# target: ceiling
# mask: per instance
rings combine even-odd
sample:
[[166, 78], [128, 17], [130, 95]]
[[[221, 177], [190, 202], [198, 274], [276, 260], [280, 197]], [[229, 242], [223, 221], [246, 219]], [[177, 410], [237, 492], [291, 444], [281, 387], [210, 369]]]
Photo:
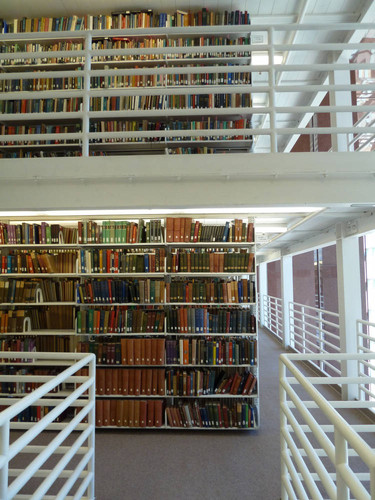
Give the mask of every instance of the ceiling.
[[[156, 2], [133, 0], [82, 0], [78, 2], [74, 0], [14, 0], [10, 1], [0, 0], [0, 17], [9, 20], [13, 18], [28, 17], [55, 16], [109, 13], [113, 11], [139, 9], [153, 7], [157, 12], [173, 11], [177, 9], [199, 9], [203, 6], [215, 10], [249, 10], [254, 25], [271, 25], [291, 23], [310, 23], [375, 22], [375, 2], [371, 0], [210, 0], [201, 1], [191, 0], [160, 0]], [[259, 251], [265, 259], [277, 251], [285, 252], [298, 246], [316, 242], [319, 235], [332, 234], [337, 223], [369, 216], [373, 207], [354, 207], [347, 205], [319, 208], [320, 212], [313, 212], [302, 208], [294, 212], [284, 208], [284, 213], [267, 211], [256, 215], [258, 230]], [[295, 35], [289, 32], [279, 32], [275, 42], [284, 43], [300, 42], [313, 44], [319, 41], [359, 41], [363, 35], [345, 31], [327, 34], [317, 31]], [[300, 74], [292, 73], [281, 73], [280, 80], [286, 83], [292, 79], [302, 84], [314, 82], [315, 76], [305, 72]], [[311, 104], [311, 96], [309, 101], [285, 94], [278, 96], [277, 105], [298, 105]], [[302, 60], [307, 61], [305, 53], [290, 56], [282, 53], [283, 62], [298, 63]], [[292, 143], [290, 137], [279, 138], [278, 151], [289, 150]], [[318, 52], [310, 51], [308, 62], [323, 62], [325, 56]], [[281, 126], [296, 126], [295, 117], [283, 116]], [[260, 137], [256, 147], [260, 152], [268, 147], [265, 137]], [[254, 84], [261, 84], [265, 75], [259, 74], [254, 77]], [[267, 105], [264, 96], [259, 95], [257, 105]], [[260, 118], [255, 126], [266, 126]], [[298, 116], [298, 122], [303, 123], [303, 116]], [[321, 81], [326, 75], [320, 75]]]

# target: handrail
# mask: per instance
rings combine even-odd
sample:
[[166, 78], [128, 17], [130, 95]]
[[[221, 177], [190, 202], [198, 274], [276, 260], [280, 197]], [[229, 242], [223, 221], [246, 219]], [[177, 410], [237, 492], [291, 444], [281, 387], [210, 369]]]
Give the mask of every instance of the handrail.
[[[375, 490], [375, 452], [335, 408], [369, 408], [367, 403], [358, 401], [332, 402], [327, 400], [314, 385], [322, 383], [321, 377], [306, 377], [297, 366], [298, 361], [330, 362], [375, 360], [375, 353], [366, 354], [281, 354], [279, 365], [281, 418], [282, 485], [282, 499], [310, 498], [319, 499], [327, 498], [336, 499], [355, 497], [359, 500], [374, 498]], [[369, 471], [358, 476], [357, 464], [349, 462], [348, 456], [358, 456]], [[363, 379], [356, 377], [340, 377], [341, 384], [360, 384]], [[371, 432], [373, 426], [369, 424], [362, 424], [361, 433]], [[324, 420], [329, 422], [328, 426], [319, 424], [320, 414], [324, 414]], [[310, 413], [312, 408], [319, 408], [320, 413]], [[292, 389], [292, 385], [298, 385], [298, 393]], [[322, 461], [321, 457], [326, 457], [330, 462]], [[295, 461], [287, 460], [291, 454]], [[333, 443], [330, 437], [333, 433], [334, 438]], [[366, 481], [370, 481], [370, 487], [367, 486]]]
[[[0, 413], [0, 498], [10, 500], [18, 497], [18, 492], [24, 487], [30, 494], [30, 498], [42, 498], [50, 489], [58, 477], [66, 479], [61, 490], [65, 492], [64, 496], [57, 494], [56, 498], [64, 498], [79, 479], [81, 494], [73, 498], [94, 500], [94, 444], [95, 422], [95, 358], [94, 354], [74, 353], [8, 352], [0, 352], [0, 359], [14, 360], [14, 367], [22, 360], [28, 361], [31, 369], [40, 366], [46, 367], [48, 362], [53, 368], [58, 360], [62, 369], [60, 373], [49, 376], [24, 374], [15, 376], [1, 375], [2, 381], [15, 382], [36, 382], [43, 384], [26, 395], [14, 393], [11, 398], [1, 398], [1, 404], [9, 406]], [[41, 407], [49, 407], [49, 411], [43, 415], [36, 421], [22, 421], [22, 426], [28, 430], [10, 444], [10, 428], [18, 428], [15, 423], [9, 423], [16, 417], [34, 406]], [[51, 441], [50, 435], [47, 444], [36, 445], [35, 441], [43, 432], [54, 428], [53, 421], [58, 418], [69, 408], [76, 414], [71, 419], [59, 424], [59, 430]], [[9, 462], [17, 456], [17, 455], [35, 453], [36, 455], [22, 472], [9, 468]], [[55, 389], [66, 383], [74, 384], [73, 389], [65, 393], [54, 392]], [[77, 466], [66, 468], [75, 454], [82, 455], [82, 459]], [[35, 492], [29, 482], [34, 477], [44, 477]], [[46, 461], [55, 456], [59, 459], [52, 469], [45, 468]], [[69, 447], [61, 446], [70, 434], [77, 436]], [[84, 369], [88, 374], [81, 373]], [[25, 363], [19, 366], [25, 367]], [[10, 482], [11, 477], [15, 478]]]

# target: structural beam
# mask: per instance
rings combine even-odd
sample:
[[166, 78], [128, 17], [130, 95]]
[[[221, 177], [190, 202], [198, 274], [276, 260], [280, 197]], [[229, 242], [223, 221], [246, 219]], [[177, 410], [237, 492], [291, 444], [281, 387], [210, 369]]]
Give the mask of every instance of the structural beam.
[[374, 203], [375, 169], [372, 153], [300, 153], [296, 154], [273, 154], [251, 155], [247, 154], [209, 155], [155, 155], [97, 158], [50, 158], [1, 161], [0, 210], [76, 209], [89, 208], [105, 209], [114, 208], [182, 208], [272, 206], [313, 205], [322, 206], [345, 203]]

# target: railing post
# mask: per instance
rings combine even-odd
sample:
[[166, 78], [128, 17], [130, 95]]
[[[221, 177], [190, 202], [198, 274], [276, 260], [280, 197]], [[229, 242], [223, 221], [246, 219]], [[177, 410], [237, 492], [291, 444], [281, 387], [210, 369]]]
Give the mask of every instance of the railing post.
[[268, 52], [269, 58], [268, 62], [269, 64], [269, 85], [270, 89], [269, 94], [269, 102], [270, 112], [269, 116], [270, 122], [270, 139], [271, 153], [277, 153], [277, 135], [276, 110], [275, 112], [276, 102], [275, 88], [276, 82], [274, 64], [274, 29], [271, 25], [268, 30], [268, 43], [270, 47]]
[[302, 338], [302, 351], [305, 355], [306, 351], [306, 338], [305, 319], [305, 307], [303, 306], [301, 306], [301, 312]]
[[294, 334], [294, 315], [293, 302], [289, 302], [288, 305], [288, 313], [290, 329], [290, 340], [289, 338], [291, 348], [295, 349]]
[[281, 305], [282, 313], [283, 329], [283, 333], [282, 337], [284, 350], [288, 348], [290, 344], [290, 334], [289, 311], [289, 303], [293, 301], [294, 292], [293, 291], [293, 259], [291, 255], [286, 255], [281, 257], [280, 261], [281, 275]]
[[8, 460], [9, 448], [10, 425], [9, 420], [0, 428], [0, 460], [3, 456], [5, 460], [0, 470], [0, 500], [6, 500], [8, 497], [7, 493], [8, 487], [8, 480], [9, 458]]
[[95, 405], [95, 378], [96, 374], [95, 363], [95, 358], [89, 362], [89, 379], [93, 378], [93, 383], [89, 389], [89, 402], [94, 402], [93, 409], [89, 412], [88, 417], [88, 423], [92, 430], [88, 438], [88, 448], [93, 450], [93, 452], [87, 467], [89, 475], [91, 473], [93, 478], [90, 482], [87, 491], [87, 495], [89, 500], [95, 500], [95, 486], [94, 482], [95, 466]]
[[[336, 228], [336, 247], [337, 277], [339, 320], [340, 342], [340, 349], [342, 353], [357, 353], [356, 330], [356, 320], [362, 316], [360, 269], [359, 243], [357, 236], [346, 237], [346, 229], [344, 224], [338, 224]], [[358, 363], [354, 360], [341, 361], [341, 372], [344, 377], [358, 377]], [[342, 395], [343, 399], [354, 399], [358, 397], [358, 384], [344, 384], [342, 387]]]
[[85, 50], [84, 77], [84, 92], [82, 106], [83, 117], [82, 118], [82, 132], [83, 136], [82, 143], [82, 157], [89, 157], [89, 137], [88, 135], [90, 127], [89, 113], [90, 109], [90, 82], [91, 60], [91, 56], [90, 52], [92, 45], [92, 37], [90, 33], [86, 33], [85, 36]]
[[[319, 316], [318, 323], [318, 331], [319, 347], [319, 351], [321, 354], [324, 350], [323, 335], [322, 329], [323, 325], [322, 318], [322, 312], [321, 309], [318, 313], [318, 318]], [[321, 360], [320, 363], [320, 368], [323, 372], [324, 370], [324, 360]]]
[[283, 404], [286, 403], [286, 393], [280, 382], [285, 379], [286, 373], [286, 368], [280, 356], [279, 361], [279, 387], [280, 409], [280, 430], [281, 462], [281, 500], [287, 500], [288, 498], [287, 492], [283, 481], [283, 477], [288, 477], [288, 469], [284, 461], [283, 457], [287, 452], [287, 445], [283, 434], [283, 430], [287, 428], [287, 419], [282, 409]]
[[264, 307], [264, 300], [267, 295], [268, 290], [267, 289], [267, 263], [262, 261], [257, 267], [259, 279], [259, 298], [260, 304], [259, 313], [259, 320], [260, 326], [265, 326]]
[[347, 443], [345, 439], [340, 432], [336, 426], [334, 432], [335, 456], [336, 482], [337, 488], [337, 499], [344, 500], [349, 500], [349, 495], [350, 491], [342, 475], [338, 466], [348, 464], [348, 456]]

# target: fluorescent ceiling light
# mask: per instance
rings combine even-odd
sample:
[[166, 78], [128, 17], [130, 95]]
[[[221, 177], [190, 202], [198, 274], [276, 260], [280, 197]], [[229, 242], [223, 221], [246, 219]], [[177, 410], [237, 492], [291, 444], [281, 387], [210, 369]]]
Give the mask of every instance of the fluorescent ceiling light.
[[[254, 53], [254, 51], [251, 56], [251, 65], [256, 65], [254, 66], [261, 65], [268, 65], [269, 63], [269, 56], [267, 52], [258, 52]], [[275, 54], [274, 57], [274, 64], [281, 64], [283, 60], [283, 56], [280, 54]]]
[[70, 210], [56, 210], [34, 211], [0, 211], [0, 217], [49, 217], [70, 216], [74, 217], [85, 216], [94, 216], [137, 215], [143, 215], [196, 214], [247, 214], [251, 215], [268, 213], [272, 214], [311, 213], [321, 211], [322, 207], [308, 207], [301, 206], [297, 207], [247, 207], [209, 208], [201, 208], [183, 209], [179, 208], [171, 209], [146, 209], [142, 208], [136, 209], [122, 209]]
[[288, 230], [286, 226], [255, 226], [255, 232], [258, 233], [262, 234], [263, 233], [284, 233]]

